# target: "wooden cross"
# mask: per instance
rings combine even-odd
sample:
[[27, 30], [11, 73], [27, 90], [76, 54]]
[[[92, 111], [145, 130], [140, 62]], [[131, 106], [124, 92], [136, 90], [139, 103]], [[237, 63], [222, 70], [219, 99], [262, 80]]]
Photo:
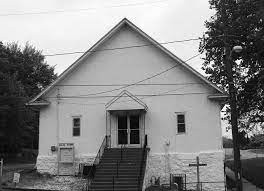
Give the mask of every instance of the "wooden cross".
[[197, 190], [200, 190], [200, 178], [199, 167], [202, 166], [207, 166], [207, 164], [203, 163], [199, 163], [199, 158], [197, 155], [196, 159], [196, 163], [189, 164], [189, 167], [193, 167], [193, 166], [197, 167]]

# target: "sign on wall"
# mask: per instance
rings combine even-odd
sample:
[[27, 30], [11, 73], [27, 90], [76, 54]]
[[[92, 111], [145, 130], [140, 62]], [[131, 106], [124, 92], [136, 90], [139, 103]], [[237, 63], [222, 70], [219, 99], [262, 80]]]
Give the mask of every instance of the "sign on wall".
[[68, 142], [67, 145], [59, 145], [60, 149], [60, 162], [65, 163], [71, 163], [75, 160], [74, 159], [73, 144], [71, 145], [70, 146]]
[[59, 172], [63, 172], [64, 175], [68, 174], [70, 175], [74, 173], [74, 144], [72, 143], [60, 143], [59, 146], [59, 159], [58, 164], [59, 162], [58, 169], [58, 174], [62, 174]]
[[20, 175], [20, 173], [14, 173], [13, 180], [14, 183], [19, 183]]

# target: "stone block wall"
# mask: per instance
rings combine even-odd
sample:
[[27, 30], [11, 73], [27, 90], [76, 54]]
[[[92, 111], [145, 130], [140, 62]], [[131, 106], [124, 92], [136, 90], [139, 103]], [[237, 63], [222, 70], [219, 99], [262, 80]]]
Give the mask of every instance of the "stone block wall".
[[[79, 165], [80, 163], [84, 163], [90, 165], [92, 165], [94, 161], [95, 155], [87, 155], [84, 154], [76, 156], [73, 164], [66, 163], [64, 164], [61, 163], [59, 166], [60, 167], [59, 172], [60, 175], [74, 175], [78, 173], [79, 171]], [[58, 173], [58, 166], [57, 155], [52, 155], [46, 156], [40, 155], [37, 157], [37, 161], [36, 165], [37, 167], [37, 171], [40, 173], [47, 173], [53, 175], [57, 175]]]
[[170, 174], [186, 174], [186, 183], [187, 188], [195, 188], [197, 179], [196, 167], [189, 167], [189, 163], [196, 163], [196, 156], [199, 156], [200, 163], [205, 163], [208, 165], [200, 167], [200, 182], [213, 182], [211, 183], [205, 183], [202, 185], [204, 190], [225, 191], [224, 176], [224, 154], [222, 150], [219, 151], [212, 151], [196, 153], [160, 153], [148, 153], [148, 156], [144, 180], [143, 190], [147, 187], [151, 185], [150, 180], [159, 177], [161, 184], [170, 184]]

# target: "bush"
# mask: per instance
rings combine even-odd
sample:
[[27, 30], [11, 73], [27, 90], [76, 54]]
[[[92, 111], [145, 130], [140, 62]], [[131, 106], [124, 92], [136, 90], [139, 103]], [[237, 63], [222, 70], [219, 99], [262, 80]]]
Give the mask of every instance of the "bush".
[[226, 138], [228, 137], [223, 137], [223, 148], [232, 148], [233, 146], [233, 144], [232, 139]]
[[256, 134], [258, 135], [253, 135], [255, 136], [251, 137], [249, 143], [244, 147], [247, 149], [253, 149], [260, 148], [264, 148], [264, 134]]

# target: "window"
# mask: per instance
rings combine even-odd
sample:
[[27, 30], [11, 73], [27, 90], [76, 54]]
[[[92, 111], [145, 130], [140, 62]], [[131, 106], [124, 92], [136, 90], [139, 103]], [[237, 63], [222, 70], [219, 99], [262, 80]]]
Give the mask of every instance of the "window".
[[74, 117], [73, 120], [73, 136], [80, 136], [80, 117]]
[[186, 132], [185, 121], [185, 115], [183, 114], [177, 114], [177, 133], [185, 133]]
[[186, 174], [171, 174], [171, 179], [170, 177], [171, 185], [175, 185], [176, 184], [178, 188], [178, 190], [186, 190]]

